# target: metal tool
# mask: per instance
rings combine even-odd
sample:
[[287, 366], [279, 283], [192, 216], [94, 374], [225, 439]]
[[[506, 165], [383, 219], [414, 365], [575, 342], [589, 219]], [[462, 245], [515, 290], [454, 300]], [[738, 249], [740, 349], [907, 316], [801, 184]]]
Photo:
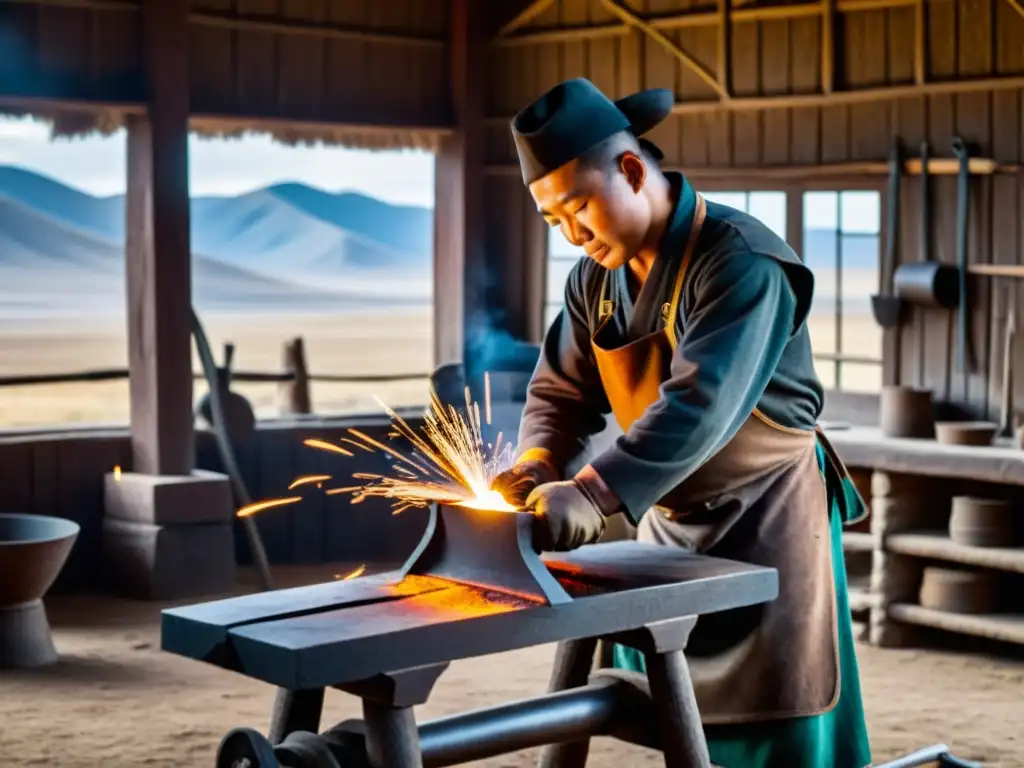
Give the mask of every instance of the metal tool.
[[893, 294], [893, 283], [896, 266], [899, 225], [900, 193], [900, 179], [903, 165], [901, 147], [898, 139], [893, 142], [890, 155], [889, 172], [886, 249], [881, 269], [881, 280], [880, 293], [871, 296], [873, 314], [878, 325], [885, 329], [895, 328], [903, 323], [906, 313], [906, 302]]
[[968, 376], [972, 367], [969, 333], [969, 314], [967, 286], [968, 279], [967, 268], [967, 242], [970, 186], [969, 151], [962, 138], [954, 137], [952, 144], [953, 153], [960, 160], [957, 194], [957, 248], [958, 294], [957, 367], [963, 377], [965, 393]]
[[999, 434], [1003, 436], [1012, 435], [1013, 429], [1013, 394], [1014, 380], [1013, 373], [1014, 347], [1016, 328], [1016, 288], [1013, 284], [1006, 287], [1006, 301], [1007, 313], [1003, 344], [1003, 350], [1001, 392], [1000, 427]]
[[[955, 267], [931, 259], [930, 236], [930, 169], [933, 162], [929, 157], [929, 144], [923, 141], [920, 148], [921, 162], [919, 210], [920, 214], [919, 254], [918, 261], [902, 264], [896, 269], [893, 280], [895, 294], [910, 304], [922, 307], [938, 307], [950, 309], [956, 306], [958, 282], [958, 273]], [[919, 333], [919, 384], [923, 384], [923, 334]], [[924, 318], [919, 312], [918, 317], [919, 330], [923, 329]]]

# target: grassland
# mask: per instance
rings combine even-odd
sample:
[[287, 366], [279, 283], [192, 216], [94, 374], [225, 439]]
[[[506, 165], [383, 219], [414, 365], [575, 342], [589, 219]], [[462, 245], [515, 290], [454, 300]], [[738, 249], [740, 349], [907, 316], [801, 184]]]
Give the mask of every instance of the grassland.
[[[208, 334], [218, 356], [225, 341], [235, 342], [235, 370], [258, 371], [281, 371], [283, 342], [295, 336], [304, 336], [311, 374], [364, 375], [428, 372], [432, 369], [432, 331], [429, 313], [381, 314], [302, 315], [298, 314], [207, 315], [204, 319]], [[0, 323], [0, 375], [51, 373], [126, 366], [126, 336], [123, 318], [114, 316], [84, 320], [38, 320]], [[123, 381], [25, 386], [0, 388], [0, 428], [82, 423], [126, 423], [128, 418], [128, 382]], [[326, 413], [378, 411], [374, 395], [394, 406], [415, 405], [426, 401], [426, 380], [367, 384], [313, 383], [312, 394], [315, 411]], [[870, 356], [880, 355], [880, 335], [869, 315], [846, 315], [842, 329], [845, 353]], [[278, 414], [278, 385], [240, 382], [235, 388], [249, 398], [260, 417]], [[878, 367], [843, 364], [842, 381], [843, 389], [877, 390], [881, 375]], [[834, 320], [830, 313], [817, 312], [811, 318], [811, 336], [818, 350], [833, 350]], [[819, 361], [818, 372], [826, 386], [834, 385], [833, 364]], [[196, 381], [195, 398], [205, 393], [205, 383]]]

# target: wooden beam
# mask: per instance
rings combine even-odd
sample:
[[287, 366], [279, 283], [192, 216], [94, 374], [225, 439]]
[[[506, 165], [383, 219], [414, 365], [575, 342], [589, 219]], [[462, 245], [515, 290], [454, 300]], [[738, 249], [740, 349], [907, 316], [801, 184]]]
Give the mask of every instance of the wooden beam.
[[[770, 109], [787, 109], [807, 107], [822, 107], [831, 105], [881, 102], [911, 97], [1024, 89], [1024, 76], [1000, 76], [990, 78], [941, 81], [930, 81], [923, 84], [896, 85], [838, 91], [831, 93], [787, 94], [759, 97], [734, 97], [730, 99], [715, 99], [678, 102], [673, 108], [673, 114], [702, 114], [725, 111], [756, 111]], [[489, 125], [507, 127], [510, 117], [492, 116], [484, 121]]]
[[475, 0], [451, 0], [449, 53], [450, 57], [450, 95], [456, 130], [442, 140], [435, 167], [434, 252], [434, 361], [437, 365], [464, 361], [467, 324], [484, 310], [484, 276], [486, 267], [484, 241], [484, 154], [483, 111], [486, 77], [486, 3]]
[[1023, 18], [1024, 18], [1024, 2], [1021, 0], [1007, 0], [1011, 7]]
[[[497, 36], [490, 41], [491, 45], [498, 47], [516, 47], [551, 42], [565, 42], [621, 36], [630, 33], [631, 25], [627, 24], [604, 23], [604, 24], [533, 28], [520, 34]], [[822, 12], [820, 0], [787, 4], [733, 6], [728, 15], [731, 23], [796, 19], [821, 16]], [[720, 10], [689, 11], [636, 17], [655, 29], [663, 31], [714, 26], [720, 23]], [[835, 0], [835, 13], [842, 14], [901, 8], [915, 6], [919, 0]], [[954, 0], [929, 0], [933, 2], [951, 2]], [[1009, 0], [1018, 4], [1021, 0]]]
[[128, 154], [126, 255], [130, 386], [130, 414], [133, 468], [136, 472], [163, 475], [190, 474], [194, 464], [190, 312], [191, 292], [188, 161], [188, 0], [144, 0], [141, 17], [142, 46], [148, 97], [147, 114], [133, 115], [128, 120], [127, 143]]
[[649, 24], [643, 19], [618, 3], [617, 0], [599, 0], [611, 13], [618, 16], [625, 24], [636, 27], [662, 46], [705, 82], [723, 99], [728, 99], [728, 93], [724, 90], [716, 77], [694, 58], [660, 31]]
[[[842, 163], [806, 165], [728, 167], [703, 167], [689, 168], [673, 165], [664, 165], [663, 169], [683, 172], [691, 179], [703, 179], [715, 181], [795, 181], [845, 179], [869, 177], [886, 177], [890, 168], [886, 161], [855, 161]], [[969, 171], [972, 175], [1019, 174], [1024, 170], [1024, 166], [1017, 164], [1000, 164], [988, 158], [971, 158]], [[929, 174], [933, 176], [954, 176], [958, 171], [958, 160], [950, 158], [931, 158], [928, 164]], [[519, 174], [519, 165], [511, 163], [488, 165], [485, 172], [490, 176], [515, 176]], [[921, 163], [919, 159], [907, 159], [902, 172], [909, 176], [921, 175]]]
[[495, 38], [501, 38], [507, 36], [516, 30], [528, 24], [535, 18], [545, 11], [554, 4], [555, 0], [533, 0], [512, 19], [501, 26], [495, 35]]

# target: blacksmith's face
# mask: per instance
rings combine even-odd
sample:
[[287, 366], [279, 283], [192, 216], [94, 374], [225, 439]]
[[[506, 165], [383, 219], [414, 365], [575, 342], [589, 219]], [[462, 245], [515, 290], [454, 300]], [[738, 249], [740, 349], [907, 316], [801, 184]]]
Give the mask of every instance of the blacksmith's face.
[[643, 189], [647, 177], [643, 158], [627, 150], [607, 168], [588, 168], [579, 166], [579, 161], [570, 162], [531, 184], [529, 188], [540, 212], [551, 227], [558, 227], [572, 245], [583, 248], [588, 256], [607, 269], [615, 269], [630, 261], [644, 243], [651, 221], [651, 211]]

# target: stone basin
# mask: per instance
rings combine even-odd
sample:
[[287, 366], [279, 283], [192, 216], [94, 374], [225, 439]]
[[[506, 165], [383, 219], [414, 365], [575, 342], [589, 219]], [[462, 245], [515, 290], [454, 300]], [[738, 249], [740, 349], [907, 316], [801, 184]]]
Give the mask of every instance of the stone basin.
[[37, 667], [55, 663], [58, 659], [42, 599], [56, 579], [64, 565], [80, 530], [79, 525], [69, 520], [55, 517], [15, 514], [0, 514], [0, 669]]

